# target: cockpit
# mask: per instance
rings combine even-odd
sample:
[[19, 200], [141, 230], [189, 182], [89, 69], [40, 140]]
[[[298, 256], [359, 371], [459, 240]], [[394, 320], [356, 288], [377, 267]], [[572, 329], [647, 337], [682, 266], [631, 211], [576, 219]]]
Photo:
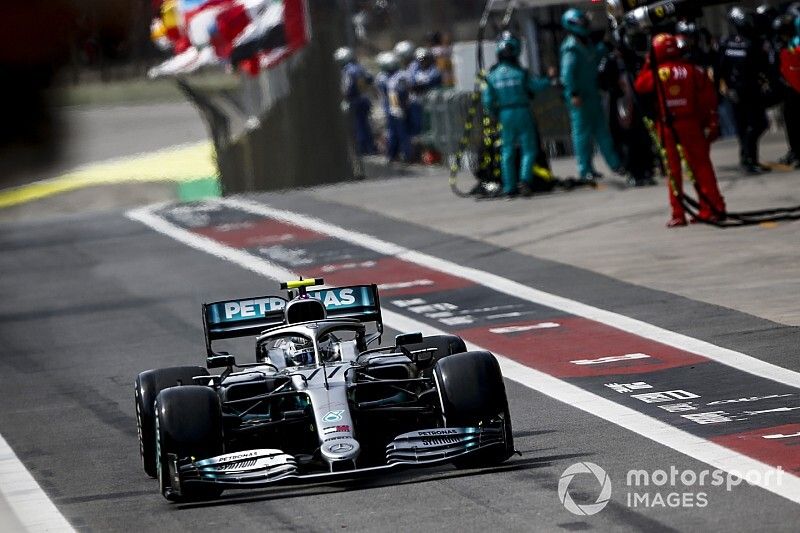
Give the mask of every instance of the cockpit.
[[322, 323], [313, 323], [295, 326], [287, 330], [271, 332], [258, 339], [256, 351], [258, 361], [270, 364], [281, 370], [285, 368], [315, 366], [325, 364], [333, 364], [355, 360], [361, 351], [366, 350], [365, 327], [361, 323], [343, 322], [338, 324]]
[[316, 361], [314, 345], [312, 340], [301, 335], [291, 335], [279, 336], [267, 341], [262, 348], [262, 353], [266, 352], [267, 356], [267, 361], [280, 369], [288, 367], [299, 367], [315, 365]]

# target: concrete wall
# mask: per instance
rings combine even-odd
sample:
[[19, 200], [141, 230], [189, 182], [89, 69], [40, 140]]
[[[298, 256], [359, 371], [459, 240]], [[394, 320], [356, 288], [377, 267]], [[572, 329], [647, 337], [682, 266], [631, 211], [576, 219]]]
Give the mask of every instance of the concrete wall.
[[224, 193], [231, 193], [299, 187], [352, 179], [353, 167], [349, 154], [347, 125], [340, 110], [340, 71], [332, 60], [332, 52], [344, 38], [344, 22], [335, 2], [312, 0], [309, 4], [311, 20], [312, 36], [310, 44], [298, 54], [272, 72], [261, 73], [267, 82], [255, 84], [255, 80], [245, 80], [243, 86], [250, 105], [261, 109], [247, 121], [243, 132], [227, 146], [218, 151], [218, 163], [220, 168]]
[[203, 85], [196, 77], [179, 81], [179, 85], [203, 116], [215, 145], [222, 186], [223, 194], [293, 188], [353, 179], [354, 169], [348, 123], [340, 109], [341, 96], [340, 70], [331, 57], [335, 48], [341, 45], [345, 37], [344, 10], [340, 9], [337, 0], [310, 0], [308, 4], [311, 23], [311, 41], [306, 47], [276, 67], [253, 77], [242, 73], [231, 87]]

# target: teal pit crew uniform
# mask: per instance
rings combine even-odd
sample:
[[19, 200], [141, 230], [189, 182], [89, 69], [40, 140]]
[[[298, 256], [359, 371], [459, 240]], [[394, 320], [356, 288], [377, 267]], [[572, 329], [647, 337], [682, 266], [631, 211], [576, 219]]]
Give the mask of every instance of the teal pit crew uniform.
[[[609, 166], [614, 170], [620, 169], [621, 161], [615, 150], [607, 119], [602, 107], [600, 90], [598, 86], [598, 65], [602, 56], [599, 51], [589, 40], [589, 21], [579, 9], [569, 9], [562, 18], [562, 25], [570, 34], [562, 43], [560, 51], [561, 63], [560, 67], [561, 81], [571, 120], [573, 144], [577, 159], [579, 178], [587, 180], [601, 176], [594, 168], [592, 163], [595, 140]], [[573, 97], [580, 98], [580, 105], [575, 105], [572, 101]]]
[[522, 184], [523, 193], [530, 193], [533, 166], [538, 154], [538, 141], [535, 120], [530, 108], [530, 100], [535, 93], [540, 92], [550, 86], [550, 80], [531, 76], [519, 63], [518, 58], [521, 47], [518, 39], [509, 32], [504, 32], [498, 41], [497, 47], [498, 63], [493, 66], [486, 79], [482, 94], [482, 102], [487, 113], [495, 116], [500, 124], [503, 192], [506, 195], [514, 195], [517, 191], [517, 174], [515, 148], [519, 147], [521, 154], [521, 173], [519, 179]]

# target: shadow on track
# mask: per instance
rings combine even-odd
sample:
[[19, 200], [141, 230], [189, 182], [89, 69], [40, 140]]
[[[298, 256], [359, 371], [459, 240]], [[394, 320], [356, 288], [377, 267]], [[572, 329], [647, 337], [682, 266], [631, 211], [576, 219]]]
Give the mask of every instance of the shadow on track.
[[555, 430], [552, 429], [548, 430], [536, 430], [518, 431], [514, 431], [514, 438], [517, 439], [529, 437], [549, 434], [558, 432]]

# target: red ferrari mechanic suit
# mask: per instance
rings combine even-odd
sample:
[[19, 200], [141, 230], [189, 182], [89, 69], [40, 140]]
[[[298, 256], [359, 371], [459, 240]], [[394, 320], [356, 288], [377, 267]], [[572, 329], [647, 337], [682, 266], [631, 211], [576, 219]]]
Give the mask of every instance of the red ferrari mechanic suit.
[[793, 90], [800, 93], [800, 47], [796, 48], [791, 48], [787, 47], [781, 51], [780, 60], [780, 66], [781, 72], [786, 83], [790, 85]]
[[[685, 212], [677, 195], [682, 193], [682, 176], [681, 161], [676, 145], [680, 142], [687, 162], [693, 172], [700, 202], [699, 218], [717, 221], [724, 218], [725, 204], [718, 188], [716, 176], [710, 157], [710, 143], [719, 136], [716, 93], [710, 80], [701, 68], [681, 58], [676, 38], [669, 34], [659, 34], [653, 40], [653, 49], [657, 63], [657, 74], [660, 81], [660, 89], [655, 86], [652, 66], [648, 63], [644, 65], [635, 82], [635, 90], [642, 94], [657, 92], [659, 104], [658, 130], [661, 141], [667, 153], [670, 172], [673, 179], [668, 181], [672, 215], [667, 227], [686, 226]], [[678, 140], [667, 122], [666, 116], [671, 116], [672, 124]]]
[[[787, 140], [793, 154], [800, 154], [800, 36], [796, 37], [797, 47], [787, 46], [780, 52], [780, 69], [783, 79], [788, 86], [785, 87], [784, 96], [783, 113]], [[800, 169], [800, 159], [796, 159], [795, 167]]]

